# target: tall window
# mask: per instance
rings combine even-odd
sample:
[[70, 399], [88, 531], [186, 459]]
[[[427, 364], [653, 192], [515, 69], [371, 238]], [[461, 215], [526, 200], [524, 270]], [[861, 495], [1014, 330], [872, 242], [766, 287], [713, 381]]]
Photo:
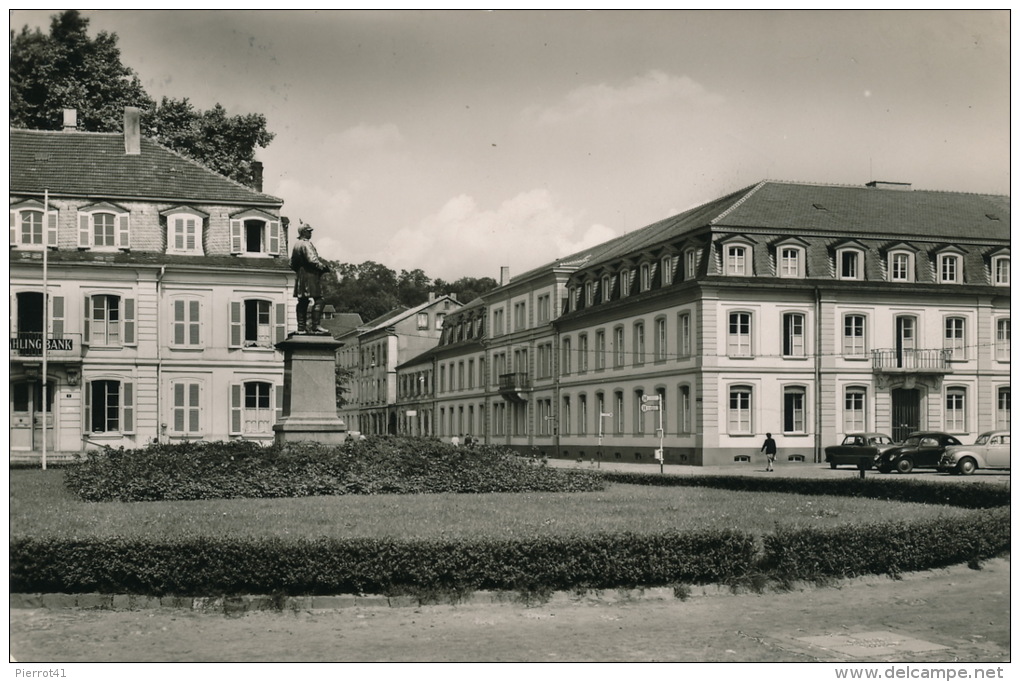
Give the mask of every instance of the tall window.
[[104, 213], [93, 214], [93, 246], [98, 247], [116, 247], [116, 223], [114, 214]]
[[28, 200], [10, 206], [10, 246], [15, 247], [27, 247], [31, 249], [40, 249], [44, 246], [57, 247], [57, 241], [58, 211], [52, 210], [44, 215], [44, 204], [35, 200]]
[[728, 355], [732, 357], [748, 357], [752, 355], [751, 332], [751, 314], [747, 312], [733, 312], [729, 314], [727, 349]]
[[620, 282], [620, 293], [621, 299], [630, 295], [630, 276], [631, 274], [629, 269], [622, 269], [619, 274]]
[[571, 397], [568, 395], [564, 395], [562, 399], [561, 414], [560, 422], [562, 435], [570, 435], [571, 433], [572, 424]]
[[[231, 433], [242, 435], [259, 435], [263, 436], [272, 434], [272, 426], [277, 417], [272, 401], [273, 385], [260, 380], [231, 385]], [[281, 403], [282, 393], [277, 396], [277, 401]]]
[[645, 430], [645, 412], [641, 409], [644, 403], [642, 401], [644, 394], [641, 389], [634, 390], [633, 413], [633, 431], [634, 435], [642, 435]]
[[623, 367], [625, 364], [625, 349], [624, 330], [622, 326], [614, 328], [614, 367], [619, 368]]
[[785, 313], [783, 317], [783, 355], [788, 356], [803, 357], [805, 353], [804, 314], [799, 313]]
[[944, 336], [944, 347], [950, 360], [967, 360], [965, 333], [965, 319], [962, 317], [945, 317]]
[[848, 249], [837, 252], [837, 272], [840, 279], [849, 279], [854, 280], [863, 279], [863, 254], [856, 250]]
[[602, 302], [608, 302], [611, 298], [611, 279], [609, 275], [604, 275], [601, 279], [601, 298]]
[[230, 347], [269, 348], [285, 339], [286, 311], [286, 304], [260, 299], [241, 300], [230, 301]]
[[615, 401], [614, 413], [615, 433], [622, 436], [625, 432], [625, 416], [624, 395], [622, 391], [617, 391], [614, 395], [614, 403]]
[[588, 416], [588, 411], [587, 396], [584, 394], [579, 395], [578, 415], [578, 435], [585, 436], [587, 432]]
[[692, 433], [691, 390], [690, 385], [683, 385], [679, 387], [678, 411], [678, 432], [682, 434]]
[[685, 358], [692, 356], [692, 330], [691, 317], [690, 313], [680, 313], [678, 316], [678, 357]]
[[655, 344], [654, 349], [655, 361], [660, 362], [666, 360], [667, 348], [667, 329], [666, 318], [660, 317], [655, 319]]
[[173, 316], [171, 341], [173, 346], [184, 347], [195, 347], [200, 346], [202, 341], [201, 336], [200, 301], [196, 299], [175, 299], [172, 304]]
[[783, 278], [801, 278], [804, 276], [803, 263], [803, 249], [791, 246], [784, 246], [779, 249], [779, 276]]
[[515, 304], [514, 305], [514, 329], [518, 331], [525, 329], [527, 320], [526, 315], [526, 302], [520, 302]]
[[595, 333], [595, 370], [601, 370], [606, 368], [606, 339], [604, 330], [599, 329]]
[[684, 280], [691, 280], [695, 278], [697, 265], [697, 253], [695, 249], [691, 248], [684, 251]]
[[418, 330], [428, 330], [429, 326], [429, 317], [427, 312], [419, 312], [416, 316], [416, 325]]
[[992, 262], [993, 278], [993, 284], [1000, 286], [1010, 286], [1010, 258], [1006, 256], [1000, 256], [994, 258]]
[[996, 359], [1000, 361], [1010, 361], [1011, 339], [1011, 325], [1010, 318], [1002, 318], [997, 320], [996, 325]]
[[562, 373], [566, 375], [571, 373], [572, 369], [572, 345], [570, 337], [564, 337], [561, 343], [562, 355]]
[[118, 207], [103, 203], [89, 207], [84, 211], [78, 214], [79, 227], [78, 234], [78, 248], [113, 249], [120, 248], [125, 249], [130, 248], [129, 213]]
[[867, 432], [866, 413], [867, 392], [865, 387], [853, 386], [845, 388], [844, 401], [843, 424], [844, 433]]
[[604, 416], [606, 413], [605, 393], [597, 392], [595, 401], [597, 425], [597, 432], [599, 436], [604, 435], [605, 431]]
[[538, 323], [542, 324], [548, 322], [551, 318], [551, 296], [548, 294], [537, 297], [537, 311]]
[[947, 431], [954, 432], [964, 432], [967, 430], [966, 423], [966, 389], [962, 387], [949, 387], [946, 391], [945, 416], [945, 427]]
[[803, 433], [806, 431], [805, 424], [805, 389], [802, 387], [786, 387], [783, 394], [784, 404], [783, 417], [784, 429], [784, 433]]
[[959, 283], [962, 279], [960, 269], [960, 257], [955, 254], [943, 254], [939, 256], [939, 281], [942, 283]]
[[1010, 418], [1011, 396], [1010, 387], [1005, 386], [997, 388], [997, 399], [996, 428], [1000, 430], [1010, 430]]
[[176, 381], [171, 384], [172, 406], [171, 435], [180, 436], [190, 436], [201, 435], [201, 386], [198, 382], [190, 381]]
[[643, 322], [636, 322], [634, 326], [634, 364], [636, 365], [645, 363], [645, 327]]
[[582, 373], [588, 371], [589, 353], [588, 337], [586, 333], [581, 333], [578, 338], [579, 339], [578, 358], [578, 371]]
[[15, 223], [14, 229], [15, 233], [20, 235], [20, 239], [15, 242], [24, 245], [36, 245], [41, 246], [43, 243], [43, 215], [42, 211], [25, 210], [12, 215], [12, 223]]
[[665, 256], [660, 260], [661, 280], [661, 286], [666, 286], [672, 284], [673, 278], [673, 260], [672, 256]]
[[547, 378], [552, 376], [552, 359], [553, 345], [550, 343], [537, 346], [537, 352], [538, 378]]
[[493, 311], [493, 331], [494, 335], [504, 335], [505, 319], [505, 313], [504, 309], [500, 308]]
[[264, 300], [246, 300], [244, 308], [245, 317], [244, 324], [244, 337], [245, 345], [255, 345], [265, 347], [270, 346], [271, 332], [271, 302]]
[[585, 308], [589, 308], [595, 304], [595, 282], [589, 281], [584, 283]]
[[894, 252], [890, 254], [890, 277], [892, 281], [907, 282], [913, 279], [913, 271], [912, 254], [905, 252]]
[[844, 316], [843, 335], [843, 353], [847, 356], [862, 356], [866, 353], [865, 320], [865, 316], [857, 314], [848, 314]]
[[93, 346], [109, 346], [134, 345], [136, 341], [135, 327], [136, 323], [135, 298], [123, 298], [117, 295], [98, 294], [85, 297], [84, 340]]
[[728, 433], [732, 435], [748, 435], [753, 433], [752, 426], [752, 386], [734, 386], [729, 389]]
[[651, 289], [651, 284], [652, 280], [651, 273], [651, 266], [647, 262], [640, 265], [640, 281], [641, 291], [647, 291]]
[[89, 431], [94, 434], [113, 433], [121, 433], [128, 434], [134, 431], [134, 416], [133, 383], [114, 380], [94, 380], [86, 383], [85, 400], [85, 423]]
[[726, 275], [741, 276], [747, 274], [746, 260], [747, 256], [747, 250], [746, 246], [732, 245], [727, 247], [726, 270]]

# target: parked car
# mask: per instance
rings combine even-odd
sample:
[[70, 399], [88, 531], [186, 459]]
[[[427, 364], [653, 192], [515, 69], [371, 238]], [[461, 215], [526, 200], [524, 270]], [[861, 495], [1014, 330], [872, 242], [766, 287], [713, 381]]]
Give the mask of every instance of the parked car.
[[939, 462], [947, 447], [963, 444], [955, 437], [941, 432], [913, 432], [899, 445], [882, 452], [876, 461], [876, 468], [883, 473], [887, 473], [895, 469], [898, 473], [908, 473], [915, 468], [929, 468], [936, 469], [940, 466]]
[[878, 455], [896, 445], [890, 436], [881, 433], [863, 432], [847, 434], [840, 445], [829, 446], [825, 448], [825, 460], [833, 470], [840, 465], [850, 465], [860, 468], [872, 468]]
[[1010, 431], [990, 431], [980, 435], [973, 445], [953, 446], [946, 449], [940, 460], [938, 467], [940, 471], [946, 471], [966, 475], [972, 474], [976, 469], [1010, 469]]

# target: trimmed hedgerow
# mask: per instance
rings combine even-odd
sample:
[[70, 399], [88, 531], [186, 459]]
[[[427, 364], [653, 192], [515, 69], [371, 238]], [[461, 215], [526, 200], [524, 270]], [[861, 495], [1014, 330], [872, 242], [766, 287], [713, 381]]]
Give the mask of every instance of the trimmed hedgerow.
[[126, 539], [16, 539], [10, 546], [11, 591], [18, 592], [122, 592], [147, 595], [274, 594], [296, 595], [349, 593], [412, 594], [443, 592], [466, 592], [479, 589], [533, 591], [618, 588], [683, 583], [704, 584], [747, 573], [754, 562], [755, 542], [751, 535], [730, 530], [658, 534], [604, 534], [581, 537], [545, 537], [526, 539], [429, 540], [355, 539], [308, 539], [304, 540], [183, 538], [162, 540]]
[[986, 509], [1010, 504], [1010, 491], [1006, 487], [974, 483], [962, 484], [945, 482], [891, 478], [852, 478], [824, 479], [802, 478], [764, 478], [740, 475], [670, 475], [634, 472], [604, 471], [605, 481], [649, 486], [706, 487], [737, 491], [787, 493], [810, 495], [833, 495], [953, 506], [972, 509]]
[[135, 501], [298, 497], [315, 495], [522, 492], [570, 492], [603, 490], [602, 472], [557, 469], [519, 458], [513, 451], [497, 446], [458, 447], [433, 439], [382, 436], [330, 447], [310, 442], [268, 447], [245, 441], [154, 445], [139, 450], [109, 449], [90, 453], [65, 471], [65, 484], [76, 495], [85, 501]]

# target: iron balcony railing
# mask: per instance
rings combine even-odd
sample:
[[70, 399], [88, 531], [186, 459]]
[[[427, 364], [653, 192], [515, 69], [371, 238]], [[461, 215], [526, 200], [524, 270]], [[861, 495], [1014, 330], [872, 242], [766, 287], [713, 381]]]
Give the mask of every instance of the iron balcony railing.
[[872, 363], [873, 371], [880, 372], [931, 372], [946, 373], [952, 370], [949, 361], [951, 351], [944, 349], [877, 349], [872, 351]]
[[512, 372], [514, 373], [503, 374], [499, 375], [499, 387], [501, 391], [513, 391], [528, 390], [530, 387], [530, 381], [526, 372]]
[[[80, 360], [83, 355], [81, 334], [73, 333], [63, 333], [61, 334], [49, 334], [45, 340], [47, 359], [57, 361]], [[10, 334], [10, 359], [41, 359], [43, 355], [43, 348], [44, 336], [42, 332], [15, 332]]]

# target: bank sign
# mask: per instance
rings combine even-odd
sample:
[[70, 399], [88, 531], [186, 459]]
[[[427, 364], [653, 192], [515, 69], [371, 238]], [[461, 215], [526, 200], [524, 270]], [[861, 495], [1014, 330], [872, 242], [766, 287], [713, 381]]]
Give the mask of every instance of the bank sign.
[[[42, 338], [10, 338], [10, 350], [28, 353], [42, 353]], [[73, 339], [67, 338], [52, 338], [46, 340], [46, 351], [74, 351], [74, 346]]]

